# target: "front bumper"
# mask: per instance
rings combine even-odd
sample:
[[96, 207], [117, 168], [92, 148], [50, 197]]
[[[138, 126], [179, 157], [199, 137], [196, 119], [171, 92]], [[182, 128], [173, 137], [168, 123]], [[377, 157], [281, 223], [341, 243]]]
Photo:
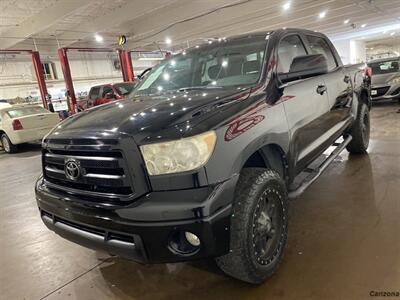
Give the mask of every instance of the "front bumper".
[[372, 86], [371, 89], [371, 97], [372, 101], [376, 101], [389, 100], [400, 98], [400, 84], [394, 84], [396, 85]]
[[[220, 256], [229, 252], [230, 232], [231, 202], [237, 179], [236, 176], [218, 185], [194, 189], [175, 191], [152, 192], [137, 199], [133, 203], [122, 206], [112, 205], [108, 206], [100, 205], [94, 202], [83, 201], [71, 195], [62, 195], [53, 190], [48, 189], [43, 178], [39, 178], [36, 185], [36, 197], [42, 220], [48, 228], [63, 237], [71, 241], [87, 247], [108, 252], [112, 254], [144, 263], [178, 262], [203, 258]], [[188, 254], [179, 253], [170, 248], [170, 242], [175, 233], [186, 231], [193, 233], [200, 238], [201, 244], [195, 252]]]

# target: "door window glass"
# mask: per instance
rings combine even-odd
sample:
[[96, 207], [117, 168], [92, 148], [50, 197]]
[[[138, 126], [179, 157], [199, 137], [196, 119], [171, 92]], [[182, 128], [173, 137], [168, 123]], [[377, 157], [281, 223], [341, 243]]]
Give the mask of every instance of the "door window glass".
[[93, 87], [90, 92], [90, 99], [93, 100], [97, 99], [99, 97], [100, 87]]
[[278, 73], [288, 73], [292, 62], [295, 57], [302, 56], [307, 54], [304, 46], [300, 39], [298, 35], [291, 35], [282, 39], [279, 45], [278, 52], [278, 65], [277, 67]]
[[391, 61], [387, 61], [370, 63], [369, 65], [372, 69], [372, 74], [383, 74], [399, 72], [400, 70], [399, 65], [399, 61], [395, 60]]
[[328, 66], [328, 70], [331, 70], [337, 67], [337, 64], [335, 58], [329, 45], [323, 38], [315, 36], [310, 36], [309, 34], [306, 38], [309, 44], [311, 51], [312, 54], [320, 54], [324, 55], [327, 61]]
[[108, 86], [106, 86], [103, 88], [102, 97], [102, 98], [106, 98], [104, 97], [109, 93], [113, 93], [113, 91], [112, 87]]

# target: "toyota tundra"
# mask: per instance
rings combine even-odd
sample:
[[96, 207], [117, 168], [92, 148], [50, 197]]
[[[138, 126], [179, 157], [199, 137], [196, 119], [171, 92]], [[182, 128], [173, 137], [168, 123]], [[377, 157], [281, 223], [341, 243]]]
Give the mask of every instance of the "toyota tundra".
[[[72, 116], [55, 128], [42, 142], [43, 175], [36, 182], [36, 198], [42, 220], [48, 228], [64, 238], [79, 244], [143, 263], [159, 263], [187, 261], [214, 257], [218, 266], [228, 275], [257, 285], [273, 274], [282, 259], [288, 232], [288, 198], [294, 198], [313, 182], [345, 147], [351, 153], [366, 153], [369, 141], [370, 82], [363, 64], [344, 66], [332, 43], [323, 34], [299, 29], [280, 29], [275, 31], [250, 34], [212, 41], [199, 47], [191, 48], [171, 57], [154, 67], [125, 100], [103, 105]], [[322, 157], [323, 161], [317, 167], [309, 165]], [[327, 157], [323, 156], [327, 148], [334, 149]]]

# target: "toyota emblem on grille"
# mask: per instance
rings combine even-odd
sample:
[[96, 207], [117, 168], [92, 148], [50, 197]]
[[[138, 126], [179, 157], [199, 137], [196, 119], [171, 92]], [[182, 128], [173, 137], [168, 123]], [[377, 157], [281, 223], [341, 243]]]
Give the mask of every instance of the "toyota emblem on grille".
[[77, 180], [81, 175], [81, 171], [80, 162], [74, 159], [66, 159], [64, 169], [65, 175], [68, 179], [73, 180]]

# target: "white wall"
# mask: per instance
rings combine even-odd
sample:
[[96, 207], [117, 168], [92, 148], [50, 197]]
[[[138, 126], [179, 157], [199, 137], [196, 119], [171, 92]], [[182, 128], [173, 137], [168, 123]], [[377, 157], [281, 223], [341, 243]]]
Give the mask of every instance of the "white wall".
[[368, 60], [378, 59], [380, 58], [395, 57], [400, 56], [400, 40], [399, 38], [399, 43], [394, 45], [384, 45], [386, 44], [378, 45], [380, 44], [372, 46], [368, 47], [367, 48], [367, 56]]
[[365, 43], [364, 41], [356, 40], [351, 40], [350, 43], [350, 61], [352, 64], [366, 62], [366, 48]]
[[337, 50], [344, 64], [354, 64], [364, 62], [366, 61], [366, 49], [365, 42], [361, 40], [340, 40], [338, 41], [334, 41], [333, 43]]
[[[5, 56], [0, 57], [0, 99], [9, 99], [33, 97], [34, 100], [40, 101], [40, 94], [31, 60], [26, 58]], [[79, 58], [70, 58], [69, 62], [73, 80], [75, 92], [79, 96], [89, 91], [90, 87], [98, 84], [109, 83], [122, 82], [122, 75], [121, 71], [115, 69], [113, 62], [117, 56], [92, 59], [88, 57], [83, 56]], [[47, 88], [53, 99], [63, 99], [65, 94], [65, 84], [60, 63], [57, 58], [53, 59], [41, 58], [43, 62], [54, 62], [58, 80], [46, 80]], [[133, 61], [133, 65], [135, 76], [139, 74], [145, 69], [154, 65], [158, 61]]]

